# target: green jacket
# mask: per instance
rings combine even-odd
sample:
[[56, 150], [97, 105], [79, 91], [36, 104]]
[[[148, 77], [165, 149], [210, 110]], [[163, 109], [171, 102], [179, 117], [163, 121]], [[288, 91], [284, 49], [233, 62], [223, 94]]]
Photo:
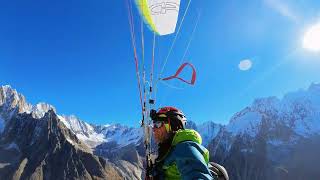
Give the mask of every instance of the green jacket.
[[166, 155], [157, 161], [153, 172], [155, 179], [166, 179], [170, 180], [181, 179], [185, 180], [190, 179], [194, 180], [195, 179], [211, 180], [213, 178], [208, 167], [209, 159], [209, 152], [206, 148], [201, 145], [202, 139], [198, 132], [194, 130], [188, 129], [177, 131], [173, 138], [171, 145]]

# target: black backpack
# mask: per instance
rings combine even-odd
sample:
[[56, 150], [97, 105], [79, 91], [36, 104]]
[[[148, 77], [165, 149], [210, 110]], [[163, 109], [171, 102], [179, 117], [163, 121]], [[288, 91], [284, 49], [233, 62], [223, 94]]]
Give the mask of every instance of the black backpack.
[[225, 168], [222, 166], [218, 164], [213, 162], [209, 162], [209, 166], [208, 166], [211, 172], [211, 174], [216, 178], [214, 179], [221, 180], [229, 180], [228, 174]]

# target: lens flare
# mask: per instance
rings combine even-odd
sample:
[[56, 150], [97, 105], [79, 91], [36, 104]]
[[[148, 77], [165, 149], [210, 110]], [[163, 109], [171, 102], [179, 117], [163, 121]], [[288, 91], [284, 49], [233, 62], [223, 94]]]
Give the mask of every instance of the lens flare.
[[320, 51], [320, 23], [309, 28], [306, 32], [303, 39], [303, 48], [313, 51], [317, 52]]

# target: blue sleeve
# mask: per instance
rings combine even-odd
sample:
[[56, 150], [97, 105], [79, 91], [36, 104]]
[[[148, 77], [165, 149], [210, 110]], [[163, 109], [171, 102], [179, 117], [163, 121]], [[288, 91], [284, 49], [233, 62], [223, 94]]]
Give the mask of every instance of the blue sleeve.
[[213, 180], [213, 178], [201, 152], [202, 152], [199, 146], [192, 142], [184, 142], [177, 144], [175, 147], [174, 152], [176, 156], [176, 164], [179, 171], [183, 180], [196, 180]]

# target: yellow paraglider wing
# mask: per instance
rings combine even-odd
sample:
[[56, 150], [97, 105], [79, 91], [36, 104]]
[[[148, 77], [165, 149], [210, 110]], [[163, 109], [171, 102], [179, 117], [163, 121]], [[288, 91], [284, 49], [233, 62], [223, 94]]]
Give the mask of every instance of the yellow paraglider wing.
[[152, 31], [161, 36], [162, 35], [166, 35], [174, 33], [175, 31], [176, 26], [178, 18], [180, 5], [180, 0], [135, 0], [136, 4], [141, 16], [143, 17], [144, 21], [149, 27]]
[[141, 16], [143, 17], [145, 23], [148, 25], [151, 30], [158, 34], [156, 30], [155, 25], [153, 23], [152, 16], [151, 18], [150, 9], [149, 11], [147, 0], [135, 0], [136, 4]]

